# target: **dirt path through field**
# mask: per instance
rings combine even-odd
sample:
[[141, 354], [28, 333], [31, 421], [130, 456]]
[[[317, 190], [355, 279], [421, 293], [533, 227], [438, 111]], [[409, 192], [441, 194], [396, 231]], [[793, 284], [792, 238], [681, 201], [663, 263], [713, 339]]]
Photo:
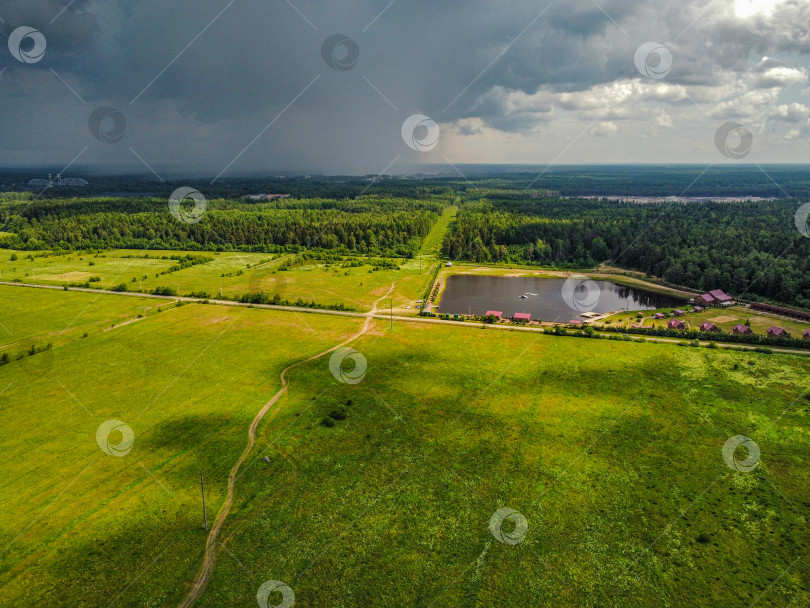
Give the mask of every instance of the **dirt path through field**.
[[366, 314], [360, 331], [343, 342], [317, 354], [289, 366], [281, 372], [280, 377], [282, 386], [279, 390], [264, 406], [255, 416], [248, 430], [248, 441], [244, 450], [232, 469], [228, 477], [227, 488], [227, 496], [211, 528], [207, 538], [203, 562], [195, 580], [188, 594], [179, 606], [183, 608], [190, 608], [203, 593], [213, 573], [216, 563], [216, 541], [232, 506], [233, 502], [236, 478], [241, 466], [252, 450], [255, 444], [256, 432], [259, 424], [264, 416], [279, 400], [286, 393], [288, 386], [287, 373], [294, 368], [317, 359], [338, 349], [358, 339], [366, 333], [378, 309], [378, 304], [393, 292], [396, 280], [386, 293], [373, 303], [372, 309]]

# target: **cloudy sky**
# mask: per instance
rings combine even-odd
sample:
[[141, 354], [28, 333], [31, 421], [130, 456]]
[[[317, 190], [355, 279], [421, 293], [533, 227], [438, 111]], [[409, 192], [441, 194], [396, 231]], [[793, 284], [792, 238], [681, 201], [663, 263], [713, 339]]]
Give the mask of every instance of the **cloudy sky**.
[[[0, 44], [0, 161], [5, 165], [45, 164], [55, 172], [69, 164], [154, 172], [167, 178], [185, 174], [232, 177], [251, 172], [289, 170], [312, 173], [400, 173], [417, 163], [438, 163], [455, 168], [467, 163], [534, 163], [696, 162], [807, 163], [810, 128], [810, 0], [489, 0], [5, 0], [0, 6], [0, 31], [9, 44]], [[736, 162], [720, 154], [715, 143], [716, 130], [729, 121], [749, 130], [753, 143], [749, 153]], [[738, 150], [746, 132], [732, 129], [728, 146]]]

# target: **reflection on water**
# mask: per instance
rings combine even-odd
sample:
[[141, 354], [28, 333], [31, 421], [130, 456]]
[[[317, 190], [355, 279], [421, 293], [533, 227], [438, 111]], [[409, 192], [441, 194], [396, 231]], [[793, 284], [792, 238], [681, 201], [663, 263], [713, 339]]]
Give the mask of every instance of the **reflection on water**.
[[[528, 277], [505, 277], [462, 275], [453, 275], [448, 278], [438, 311], [442, 313], [483, 315], [488, 310], [501, 311], [505, 317], [510, 317], [519, 312], [531, 313], [533, 319], [554, 322], [566, 322], [573, 319], [582, 319], [581, 313], [591, 311], [597, 313], [603, 313], [621, 310], [646, 310], [684, 305], [685, 301], [675, 297], [604, 281], [587, 281], [585, 285], [577, 283], [573, 287], [563, 279]], [[564, 298], [564, 287], [569, 290]]]

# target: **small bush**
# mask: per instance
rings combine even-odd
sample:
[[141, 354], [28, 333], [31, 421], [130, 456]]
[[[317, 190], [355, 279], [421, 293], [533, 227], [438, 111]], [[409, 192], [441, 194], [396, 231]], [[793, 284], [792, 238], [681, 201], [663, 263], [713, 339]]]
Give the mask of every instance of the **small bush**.
[[321, 426], [323, 426], [329, 428], [334, 427], [335, 423], [333, 419], [326, 417], [320, 421]]
[[330, 418], [337, 421], [345, 420], [346, 419], [346, 415], [344, 411], [340, 410], [333, 410], [329, 415]]

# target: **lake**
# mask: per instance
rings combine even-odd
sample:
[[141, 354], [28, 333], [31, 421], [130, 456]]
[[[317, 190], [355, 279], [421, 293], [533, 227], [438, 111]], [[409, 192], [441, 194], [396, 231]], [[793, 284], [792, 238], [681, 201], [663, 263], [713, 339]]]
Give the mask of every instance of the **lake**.
[[470, 275], [450, 275], [438, 308], [439, 313], [483, 315], [487, 310], [503, 311], [503, 317], [510, 317], [517, 312], [531, 313], [532, 319], [553, 322], [566, 322], [573, 319], [584, 320], [580, 315], [584, 312], [604, 313], [621, 310], [644, 310], [682, 306], [686, 300], [672, 296], [620, 285], [607, 281], [598, 281], [577, 277], [567, 279], [528, 277], [505, 277]]

